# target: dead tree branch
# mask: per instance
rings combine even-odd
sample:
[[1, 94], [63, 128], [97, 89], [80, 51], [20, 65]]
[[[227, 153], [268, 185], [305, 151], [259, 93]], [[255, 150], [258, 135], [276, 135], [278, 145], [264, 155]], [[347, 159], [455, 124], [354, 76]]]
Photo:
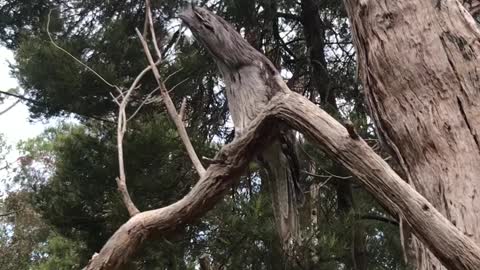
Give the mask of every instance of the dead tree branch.
[[[186, 224], [201, 216], [213, 207], [239, 178], [243, 173], [249, 161], [264, 148], [274, 135], [277, 121], [283, 121], [309, 137], [325, 152], [348, 168], [362, 183], [390, 212], [400, 215], [413, 229], [416, 235], [426, 243], [440, 260], [451, 269], [461, 270], [466, 269], [475, 270], [480, 268], [480, 249], [475, 243], [456, 228], [444, 217], [423, 197], [395, 173], [384, 160], [371, 149], [365, 141], [352, 139], [345, 128], [332, 117], [299, 94], [290, 93], [278, 95], [271, 100], [267, 108], [256, 119], [244, 134], [232, 143], [223, 147], [214, 159], [222, 161], [211, 165], [203, 176], [188, 194], [178, 202], [160, 209], [139, 213], [122, 225], [93, 259], [86, 269], [121, 269], [146, 240], [155, 235], [168, 232]], [[469, 252], [465, 254], [458, 254], [454, 251], [461, 247]]]
[[[196, 170], [199, 175], [202, 176], [205, 174], [205, 169], [202, 164], [196, 153], [188, 135], [186, 128], [183, 122], [182, 116], [178, 114], [174, 104], [165, 85], [155, 64], [147, 43], [138, 29], [136, 29], [137, 34], [141, 42], [147, 58], [154, 74], [154, 76], [160, 89], [161, 96], [164, 103], [167, 109], [168, 114], [174, 123], [177, 129], [179, 135]], [[152, 37], [155, 37], [153, 27], [151, 27]], [[161, 54], [158, 49], [157, 53], [160, 58]], [[151, 12], [147, 12], [147, 16], [151, 16]], [[157, 40], [153, 39], [153, 43], [155, 44]], [[156, 51], [159, 45], [155, 45]]]
[[[160, 209], [140, 213], [134, 216], [117, 230], [97, 255], [93, 257], [86, 269], [121, 269], [139, 249], [145, 241], [157, 235], [167, 233], [187, 224], [209, 211], [238, 180], [245, 170], [250, 160], [263, 150], [277, 133], [280, 121], [301, 132], [332, 158], [345, 166], [390, 213], [397, 215], [411, 227], [415, 235], [424, 242], [441, 262], [451, 270], [480, 270], [480, 248], [469, 238], [462, 233], [442, 215], [421, 195], [394, 172], [385, 161], [372, 150], [362, 138], [353, 139], [345, 127], [324, 111], [304, 97], [290, 91], [277, 72], [271, 68], [271, 73], [265, 79], [264, 83], [277, 89], [266, 107], [238, 138], [222, 148], [215, 158], [216, 162], [208, 167], [205, 173], [200, 173], [200, 180], [185, 197], [173, 204]], [[230, 37], [232, 29], [225, 21], [205, 10], [196, 8], [195, 11], [189, 10], [181, 16], [189, 20], [189, 26], [209, 30], [214, 29], [207, 38], [217, 41]], [[146, 54], [159, 86], [168, 111], [180, 131], [186, 136], [185, 128], [180, 119], [156, 68], [148, 47], [140, 32], [137, 30]], [[210, 50], [235, 49], [237, 56], [213, 51], [214, 57], [230, 57], [229, 61], [241, 54], [259, 56], [252, 48], [239, 46], [231, 40], [226, 40], [231, 47], [219, 46]], [[241, 67], [264, 68], [266, 62], [253, 57], [251, 61], [244, 61]], [[458, 250], [465, 251], [458, 254]]]
[[17, 214], [18, 211], [12, 211], [10, 212], [4, 213], [0, 213], [0, 217], [5, 217], [10, 216], [16, 214]]
[[[114, 100], [119, 106], [118, 112], [117, 133], [117, 148], [119, 167], [119, 176], [116, 180], [118, 189], [120, 193], [122, 200], [126, 207], [128, 211], [130, 216], [134, 216], [140, 212], [131, 199], [128, 190], [126, 183], [126, 176], [124, 163], [123, 142], [125, 134], [127, 130], [127, 119], [126, 108], [129, 102], [130, 97], [143, 77], [152, 69], [150, 65], [138, 75], [130, 87], [125, 94], [119, 90], [119, 94], [118, 98], [114, 98]], [[155, 65], [159, 63], [157, 62]]]
[[118, 87], [114, 84], [107, 81], [104, 77], [99, 74], [93, 69], [79, 59], [74, 56], [69, 52], [57, 44], [52, 37], [51, 33], [49, 30], [52, 9], [50, 9], [48, 14], [47, 21], [46, 31], [52, 45], [56, 48], [64, 53], [74, 60], [79, 64], [92, 73], [103, 82], [110, 87], [118, 89]]
[[[16, 98], [16, 99], [27, 102], [32, 106], [42, 107], [47, 105], [39, 101], [28, 97], [24, 95], [20, 95], [3, 91], [0, 90], [0, 95], [4, 95]], [[114, 124], [115, 122], [108, 119], [101, 118], [93, 115], [89, 115], [82, 113], [70, 110], [66, 109], [68, 108], [63, 108], [63, 111], [65, 111], [82, 117], [90, 119], [99, 121], [110, 124]]]

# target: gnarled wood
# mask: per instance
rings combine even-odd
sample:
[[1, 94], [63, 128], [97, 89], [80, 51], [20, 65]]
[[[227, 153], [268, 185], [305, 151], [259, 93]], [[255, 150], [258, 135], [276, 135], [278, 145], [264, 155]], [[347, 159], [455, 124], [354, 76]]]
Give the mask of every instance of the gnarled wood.
[[[434, 1], [426, 0], [399, 0], [395, 1], [361, 0], [344, 0], [353, 27], [354, 41], [358, 54], [359, 69], [372, 117], [381, 136], [397, 158], [406, 176], [406, 180], [424, 196], [447, 218], [476, 243], [480, 243], [480, 190], [480, 145], [479, 141], [480, 123], [480, 35], [476, 23], [457, 0]], [[411, 259], [417, 269], [442, 269], [440, 263], [419, 243], [413, 239], [410, 243]]]
[[[475, 243], [456, 228], [423, 197], [393, 171], [383, 159], [379, 156], [360, 138], [353, 138], [343, 126], [321, 109], [302, 96], [290, 91], [279, 75], [265, 78], [267, 83], [276, 89], [276, 95], [271, 99], [266, 107], [233, 143], [222, 148], [216, 158], [216, 164], [211, 165], [190, 192], [178, 202], [160, 209], [140, 213], [134, 216], [113, 235], [99, 253], [93, 257], [86, 269], [121, 269], [145, 241], [157, 235], [171, 231], [192, 221], [202, 215], [210, 209], [221, 199], [223, 194], [235, 183], [242, 174], [249, 161], [266, 147], [277, 131], [278, 120], [298, 130], [317, 143], [320, 148], [351, 171], [363, 184], [390, 212], [398, 214], [411, 226], [416, 236], [420, 238], [445, 265], [454, 270], [480, 270], [480, 249]], [[255, 62], [245, 64], [255, 65]]]
[[218, 164], [211, 165], [207, 170], [205, 175], [186, 196], [176, 203], [160, 209], [140, 213], [134, 216], [113, 235], [99, 253], [93, 259], [86, 269], [119, 269], [125, 264], [147, 239], [159, 234], [168, 232], [186, 224], [201, 216], [215, 205], [242, 174], [249, 161], [264, 147], [275, 132], [271, 132], [279, 119], [302, 132], [318, 144], [321, 149], [340, 162], [362, 181], [363, 185], [391, 212], [400, 214], [414, 230], [415, 234], [427, 244], [438, 258], [451, 269], [464, 270], [480, 270], [480, 248], [470, 239], [459, 231], [424, 198], [394, 172], [383, 159], [374, 152], [363, 140], [352, 139], [346, 129], [332, 117], [302, 96], [292, 92], [275, 97], [240, 138], [222, 149], [216, 157]]
[[[281, 76], [272, 62], [248, 43], [236, 30], [221, 18], [203, 8], [188, 8], [179, 17], [188, 25], [194, 35], [212, 54], [224, 81], [229, 110], [235, 129], [235, 137], [239, 136], [276, 93], [285, 91], [272, 82], [272, 78]], [[266, 169], [269, 175], [263, 180], [268, 180], [271, 193], [273, 213], [277, 232], [280, 238], [282, 249], [290, 259], [293, 255], [293, 247], [300, 243], [299, 216], [298, 209], [304, 198], [303, 192], [298, 183], [300, 176], [300, 167], [295, 146], [295, 135], [290, 131], [281, 131], [264, 151], [259, 154], [261, 163]]]

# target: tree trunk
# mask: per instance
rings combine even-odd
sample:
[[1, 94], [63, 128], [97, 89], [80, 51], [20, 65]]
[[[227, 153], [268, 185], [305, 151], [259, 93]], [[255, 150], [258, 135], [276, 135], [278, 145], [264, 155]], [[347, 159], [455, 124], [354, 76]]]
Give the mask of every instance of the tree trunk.
[[352, 247], [353, 269], [356, 270], [368, 270], [368, 257], [366, 243], [366, 238], [365, 227], [361, 221], [356, 220], [352, 226], [352, 241], [353, 239]]
[[234, 42], [239, 36], [228, 23], [214, 14], [196, 7], [196, 11], [201, 10], [201, 14], [195, 14], [192, 10], [188, 10], [181, 15], [182, 20], [187, 20], [192, 32], [203, 42], [220, 43], [209, 48], [214, 56], [235, 64], [235, 56], [250, 57], [252, 61], [241, 62], [238, 68], [253, 66], [257, 68], [265, 68], [270, 71], [262, 81], [275, 90], [268, 104], [233, 143], [222, 148], [201, 178], [187, 195], [180, 200], [166, 207], [137, 214], [119, 228], [99, 252], [93, 256], [86, 269], [121, 269], [146, 241], [160, 234], [170, 233], [177, 228], [184, 226], [203, 215], [222, 199], [223, 195], [239, 178], [245, 170], [250, 160], [264, 149], [278, 133], [279, 124], [284, 123], [298, 130], [308, 137], [332, 158], [344, 166], [391, 212], [400, 215], [415, 233], [447, 267], [453, 270], [480, 270], [480, 247], [456, 228], [443, 216], [422, 196], [396, 174], [381, 157], [376, 154], [351, 128], [347, 129], [317, 106], [298, 94], [291, 92], [278, 73], [263, 61], [263, 56], [248, 45]]
[[325, 54], [325, 35], [326, 27], [319, 14], [318, 2], [313, 0], [302, 0], [301, 3], [302, 10], [301, 15], [305, 38], [309, 56], [309, 61], [311, 68], [310, 72], [311, 76], [311, 83], [313, 87], [317, 92], [320, 97], [320, 102], [328, 113], [337, 113], [338, 110], [336, 104], [335, 94], [331, 92], [330, 82]]
[[[352, 24], [360, 74], [364, 86], [368, 105], [379, 134], [400, 164], [408, 182], [425, 197], [462, 232], [476, 242], [480, 244], [480, 197], [476, 195], [480, 188], [480, 145], [479, 141], [480, 123], [480, 61], [480, 33], [473, 19], [458, 1], [452, 0], [437, 1], [429, 0], [401, 0], [385, 2], [376, 0], [344, 0]], [[442, 269], [441, 264], [415, 237], [408, 240], [409, 253], [414, 255], [411, 261], [417, 269]]]

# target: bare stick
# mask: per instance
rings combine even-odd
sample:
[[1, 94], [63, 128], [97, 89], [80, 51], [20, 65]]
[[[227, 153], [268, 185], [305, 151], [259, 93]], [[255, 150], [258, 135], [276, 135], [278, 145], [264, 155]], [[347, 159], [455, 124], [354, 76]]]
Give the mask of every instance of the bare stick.
[[[147, 44], [142, 35], [138, 29], [136, 29], [137, 34], [141, 42], [147, 58], [152, 68], [153, 73], [156, 80], [160, 88], [160, 92], [168, 113], [170, 117], [174, 123], [181, 139], [186, 148], [188, 154], [197, 172], [201, 176], [203, 176], [205, 172], [205, 169], [202, 164], [195, 151], [187, 133], [184, 123], [180, 119], [176, 110], [174, 103], [170, 97], [165, 85], [161, 78], [159, 71], [155, 65], [153, 58]], [[156, 42], [154, 39], [153, 41], [155, 44]]]
[[171, 77], [172, 77], [178, 73], [183, 70], [183, 68], [179, 68], [179, 69], [173, 72], [165, 78], [164, 83], [167, 83]]
[[[152, 68], [150, 65], [138, 75], [128, 90], [124, 94], [119, 88], [118, 90], [120, 95], [116, 99], [114, 96], [114, 100], [119, 106], [118, 114], [117, 131], [117, 142], [119, 169], [119, 176], [116, 180], [118, 189], [120, 193], [122, 200], [126, 207], [128, 211], [130, 216], [134, 216], [140, 212], [131, 199], [130, 195], [129, 195], [126, 183], [126, 176], [124, 163], [123, 142], [124, 137], [127, 130], [127, 123], [126, 108], [128, 104], [130, 98], [133, 92], [137, 87], [140, 81]], [[158, 62], [153, 64], [156, 68]], [[118, 100], [121, 99], [121, 102]]]
[[[303, 170], [304, 173], [310, 176], [318, 178], [335, 178], [345, 180], [350, 179], [353, 177], [351, 176], [340, 176], [332, 174], [328, 175], [320, 175], [316, 174]], [[327, 173], [329, 172], [327, 171], [326, 171]]]
[[155, 32], [153, 23], [153, 19], [151, 9], [151, 5], [150, 0], [146, 0], [146, 14], [148, 21], [149, 27], [153, 45], [154, 45], [155, 51], [157, 55], [158, 59], [162, 60], [162, 55], [158, 45]]
[[169, 92], [174, 90], [179, 86], [189, 80], [190, 80], [190, 78], [186, 78], [184, 79], [172, 87], [170, 88]]
[[[123, 202], [128, 210], [130, 216], [134, 216], [140, 212], [131, 199], [130, 195], [129, 195], [126, 183], [126, 177], [124, 165], [123, 144], [123, 140], [126, 130], [126, 124], [127, 122], [125, 109], [128, 103], [131, 94], [145, 74], [153, 68], [149, 66], [140, 73], [134, 81], [125, 95], [119, 87], [109, 82], [94, 70], [60, 46], [55, 43], [49, 30], [50, 20], [52, 10], [50, 9], [47, 20], [47, 34], [53, 46], [68, 55], [78, 63], [97, 76], [102, 81], [109, 86], [116, 89], [119, 93], [119, 97], [116, 97], [111, 94], [114, 101], [119, 107], [117, 127], [117, 143], [119, 167], [119, 177], [116, 178], [117, 186]], [[120, 98], [122, 102], [118, 102]]]

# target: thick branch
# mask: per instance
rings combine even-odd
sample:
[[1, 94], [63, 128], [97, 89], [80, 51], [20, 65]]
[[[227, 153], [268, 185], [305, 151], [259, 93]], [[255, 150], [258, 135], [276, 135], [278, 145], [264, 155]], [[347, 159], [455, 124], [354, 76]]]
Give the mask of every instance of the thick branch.
[[[352, 139], [345, 128], [325, 112], [319, 109], [313, 104], [297, 94], [293, 94], [280, 105], [278, 117], [297, 129], [315, 141], [319, 147], [347, 168], [359, 179], [369, 192], [391, 212], [400, 215], [412, 228], [416, 236], [423, 241], [444, 265], [451, 269], [480, 269], [480, 248], [469, 238], [462, 233], [442, 215], [422, 196], [395, 173], [383, 159], [379, 156], [362, 140]], [[457, 254], [457, 250], [468, 251], [463, 254]]]
[[[276, 94], [265, 108], [242, 134], [231, 144], [224, 147], [215, 158], [217, 162], [210, 166], [190, 192], [178, 202], [160, 209], [139, 213], [122, 226], [109, 240], [97, 256], [93, 257], [87, 269], [121, 269], [145, 241], [155, 235], [166, 233], [186, 224], [201, 216], [213, 207], [222, 197], [225, 192], [237, 181], [244, 171], [249, 161], [267, 145], [275, 134], [280, 121], [296, 129], [314, 141], [324, 152], [347, 168], [392, 214], [396, 214], [410, 226], [417, 237], [424, 242], [444, 265], [453, 270], [480, 270], [480, 248], [469, 238], [464, 235], [443, 216], [423, 197], [395, 173], [383, 159], [379, 156], [360, 138], [352, 138], [347, 129], [321, 109], [302, 96], [291, 92], [264, 56], [242, 43], [232, 34], [234, 30], [221, 19], [201, 8], [181, 15], [196, 35], [200, 37], [215, 57], [220, 58], [222, 64], [238, 68], [255, 65], [260, 69], [270, 69], [270, 74], [264, 78], [264, 83], [269, 85]], [[176, 127], [185, 129], [168, 95], [163, 96], [166, 91], [158, 71], [152, 66], [156, 79], [162, 89], [162, 96], [166, 102], [168, 110], [173, 119], [182, 124]], [[148, 60], [152, 64], [153, 60], [144, 40], [143, 43]]]
[[[242, 137], [221, 149], [216, 158], [222, 162], [211, 165], [195, 187], [181, 200], [169, 206], [156, 210], [139, 213], [122, 226], [109, 240], [87, 269], [117, 269], [124, 265], [146, 239], [155, 234], [168, 232], [201, 216], [215, 205], [226, 191], [236, 182], [243, 172], [249, 160], [262, 150], [273, 134], [272, 129], [275, 125], [276, 120], [281, 120], [305, 134], [318, 144], [320, 148], [349, 169], [379, 201], [393, 213], [399, 214], [413, 229], [416, 235], [425, 242], [441, 261], [451, 269], [463, 270], [468, 269], [475, 270], [480, 269], [480, 249], [472, 240], [465, 236], [444, 217], [424, 198], [394, 172], [383, 159], [379, 156], [362, 140], [352, 139], [345, 128], [329, 115], [302, 96], [294, 93], [280, 95], [272, 99], [265, 111], [259, 115]], [[464, 254], [455, 253], [459, 248], [468, 252]]]
[[136, 215], [118, 229], [98, 254], [93, 257], [86, 269], [121, 269], [130, 259], [135, 252], [140, 248], [144, 241], [155, 235], [171, 231], [188, 223], [201, 216], [211, 209], [237, 181], [244, 171], [249, 162], [257, 152], [261, 151], [274, 134], [275, 126], [273, 119], [266, 120], [267, 113], [263, 113], [256, 119], [251, 127], [246, 131], [245, 135], [235, 140], [232, 144], [224, 146], [216, 156], [217, 162], [209, 167], [198, 182], [187, 195], [178, 202], [160, 209], [142, 212]]

